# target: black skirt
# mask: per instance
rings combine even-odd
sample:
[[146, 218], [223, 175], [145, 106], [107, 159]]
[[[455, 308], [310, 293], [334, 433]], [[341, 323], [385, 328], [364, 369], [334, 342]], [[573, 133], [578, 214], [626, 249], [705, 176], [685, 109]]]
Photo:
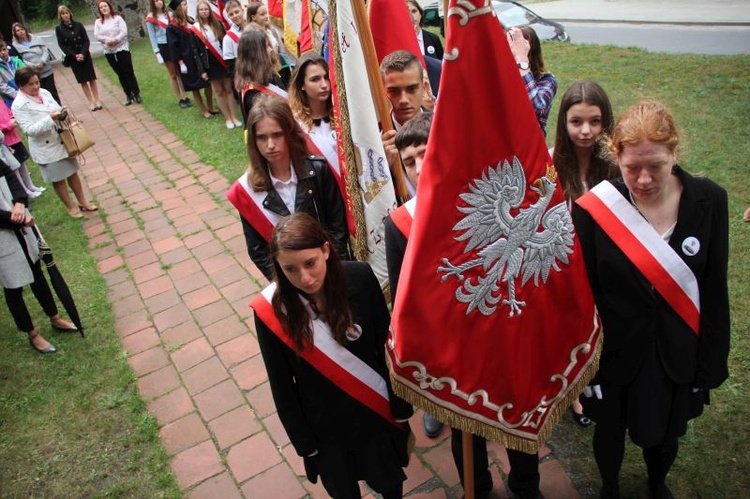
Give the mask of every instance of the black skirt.
[[229, 78], [230, 74], [226, 68], [216, 59], [209, 50], [208, 57], [209, 67], [207, 72], [209, 80], [219, 80]]
[[709, 404], [709, 392], [701, 390], [694, 393], [691, 386], [676, 383], [670, 379], [663, 367], [655, 343], [652, 343], [640, 369], [633, 380], [628, 385], [615, 385], [601, 379], [602, 399], [582, 397], [584, 413], [593, 420], [597, 422], [605, 420], [613, 421], [622, 420], [626, 425], [631, 439], [635, 444], [643, 448], [651, 447], [671, 438], [681, 437], [686, 433], [688, 421], [702, 414], [704, 404]]
[[77, 82], [80, 84], [92, 81], [97, 80], [90, 53], [85, 53], [83, 61], [76, 61], [75, 59], [71, 60], [70, 67], [73, 72]]
[[164, 43], [166, 44], [158, 44], [158, 48], [159, 52], [162, 57], [163, 61], [167, 62], [172, 60], [168, 44]]

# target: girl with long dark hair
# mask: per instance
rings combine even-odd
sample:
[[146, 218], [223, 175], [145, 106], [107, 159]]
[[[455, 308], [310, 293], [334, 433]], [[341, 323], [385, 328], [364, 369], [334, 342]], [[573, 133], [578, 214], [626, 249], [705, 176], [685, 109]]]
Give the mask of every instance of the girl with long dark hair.
[[[412, 407], [393, 394], [384, 357], [384, 349], [390, 318], [378, 281], [368, 264], [361, 262], [341, 262], [329, 237], [319, 223], [306, 213], [298, 213], [281, 220], [273, 231], [270, 246], [275, 276], [274, 283], [262, 292], [251, 304], [255, 312], [255, 325], [274, 400], [282, 423], [297, 453], [303, 458], [308, 478], [315, 484], [319, 475], [328, 494], [335, 499], [358, 499], [360, 495], [358, 480], [365, 480], [370, 487], [387, 499], [401, 498], [405, 467], [408, 461], [407, 442], [410, 431], [406, 422], [413, 412]], [[318, 360], [321, 355], [333, 360], [338, 368], [331, 370]]]

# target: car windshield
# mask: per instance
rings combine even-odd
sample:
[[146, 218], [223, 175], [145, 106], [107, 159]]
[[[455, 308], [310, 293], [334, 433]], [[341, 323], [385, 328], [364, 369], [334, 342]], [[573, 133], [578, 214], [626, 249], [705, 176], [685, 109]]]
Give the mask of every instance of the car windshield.
[[492, 2], [493, 8], [502, 25], [507, 29], [508, 28], [528, 25], [536, 20], [536, 16], [527, 10], [511, 3], [499, 2]]

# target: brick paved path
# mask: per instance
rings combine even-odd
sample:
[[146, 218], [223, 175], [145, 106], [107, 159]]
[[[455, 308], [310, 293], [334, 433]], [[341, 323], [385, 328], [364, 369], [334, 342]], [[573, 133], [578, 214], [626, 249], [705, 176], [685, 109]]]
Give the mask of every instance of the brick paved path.
[[[293, 450], [276, 414], [247, 303], [266, 284], [260, 272], [249, 262], [238, 216], [223, 196], [230, 183], [139, 105], [122, 107], [120, 88], [103, 78], [99, 79], [105, 110], [91, 114], [70, 70], [57, 70], [57, 81], [67, 102], [98, 142], [86, 155], [87, 162], [82, 172], [101, 212], [84, 223], [90, 248], [109, 287], [108, 294], [128, 361], [137, 376], [139, 391], [159, 424], [162, 441], [171, 458], [171, 466], [178, 483], [188, 498], [274, 498], [327, 497], [320, 483], [314, 485], [305, 480], [302, 461]], [[461, 498], [462, 492], [452, 461], [447, 429], [438, 440], [427, 440], [421, 433], [421, 412], [411, 422], [417, 436], [416, 455], [411, 460], [403, 493], [410, 498]], [[545, 449], [541, 458], [542, 491], [547, 498], [576, 498], [578, 494], [558, 461]], [[497, 497], [508, 497], [504, 482], [508, 469], [506, 452], [499, 444], [489, 444]]]

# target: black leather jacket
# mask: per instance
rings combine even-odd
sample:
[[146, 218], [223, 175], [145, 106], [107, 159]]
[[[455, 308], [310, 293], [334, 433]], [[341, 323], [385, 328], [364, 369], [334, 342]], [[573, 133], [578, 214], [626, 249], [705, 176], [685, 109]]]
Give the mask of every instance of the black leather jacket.
[[[336, 250], [342, 259], [349, 259], [348, 240], [349, 236], [347, 228], [344, 204], [338, 185], [324, 158], [316, 156], [310, 156], [306, 159], [304, 171], [297, 172], [298, 180], [295, 202], [295, 212], [305, 212], [318, 220], [331, 236]], [[250, 258], [269, 281], [273, 280], [273, 266], [270, 256], [268, 243], [252, 225], [241, 215], [242, 225]], [[263, 208], [281, 216], [291, 215], [277, 191], [272, 186], [263, 202]]]

